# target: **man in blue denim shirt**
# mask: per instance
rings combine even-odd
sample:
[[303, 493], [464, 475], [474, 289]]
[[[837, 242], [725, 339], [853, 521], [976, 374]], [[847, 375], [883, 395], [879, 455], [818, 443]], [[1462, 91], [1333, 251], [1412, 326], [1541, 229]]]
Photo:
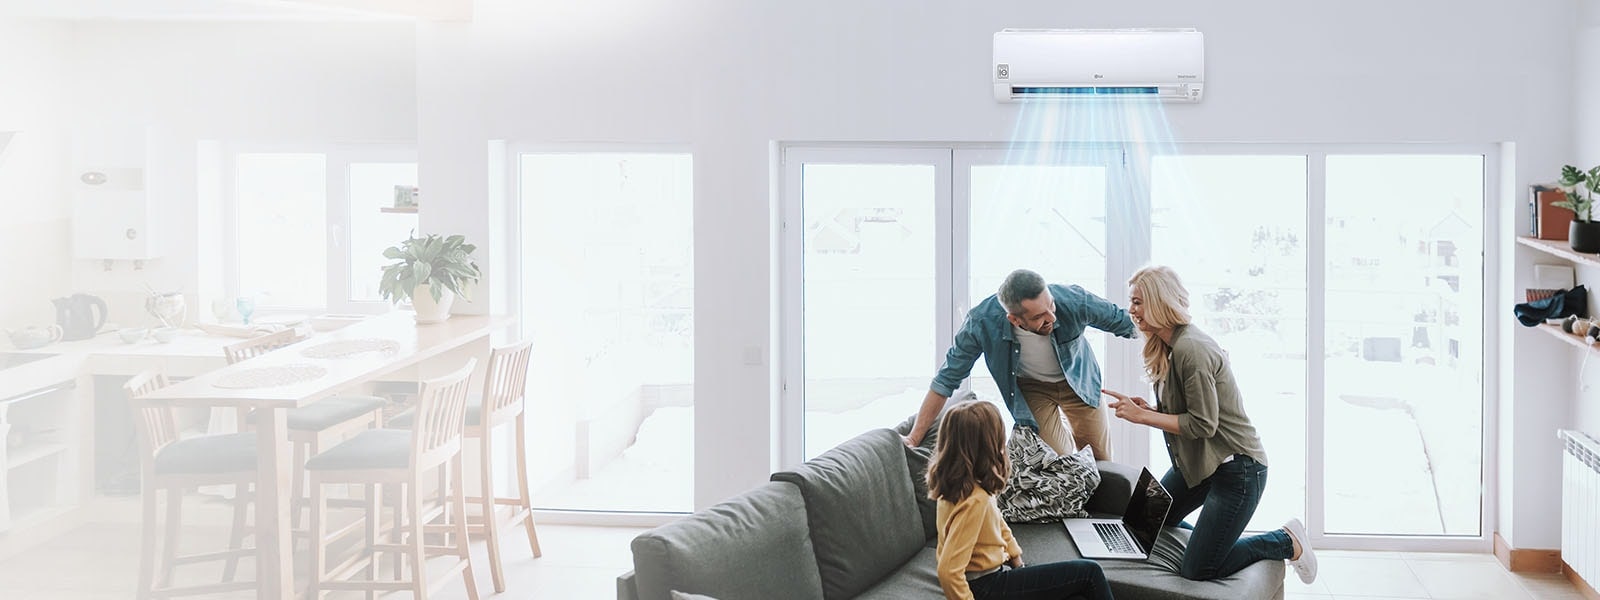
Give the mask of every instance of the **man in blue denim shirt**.
[[[1008, 275], [997, 292], [969, 311], [917, 415], [905, 442], [917, 446], [949, 397], [969, 373], [981, 353], [1016, 424], [1032, 426], [1059, 455], [1072, 452], [1086, 444], [1092, 447], [1096, 460], [1109, 460], [1105, 420], [1100, 410], [1101, 370], [1083, 333], [1089, 326], [1126, 338], [1134, 338], [1137, 331], [1126, 310], [1075, 285], [1046, 284], [1040, 275], [1030, 270], [1017, 270]], [[1071, 426], [1070, 432], [1062, 423], [1063, 415]]]

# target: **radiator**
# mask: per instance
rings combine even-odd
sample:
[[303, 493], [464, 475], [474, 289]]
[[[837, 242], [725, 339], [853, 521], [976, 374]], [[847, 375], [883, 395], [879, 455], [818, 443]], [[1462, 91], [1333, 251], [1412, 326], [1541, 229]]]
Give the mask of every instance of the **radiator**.
[[1564, 562], [1584, 580], [1592, 585], [1600, 584], [1600, 442], [1582, 432], [1564, 429], [1559, 435], [1564, 441], [1562, 499], [1561, 556]]

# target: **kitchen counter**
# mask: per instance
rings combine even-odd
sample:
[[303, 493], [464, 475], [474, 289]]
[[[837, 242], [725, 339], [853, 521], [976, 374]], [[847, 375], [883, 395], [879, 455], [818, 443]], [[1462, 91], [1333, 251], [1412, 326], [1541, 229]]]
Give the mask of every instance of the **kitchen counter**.
[[147, 368], [160, 368], [175, 376], [190, 376], [222, 366], [225, 362], [222, 352], [223, 347], [242, 340], [238, 338], [213, 335], [194, 329], [183, 329], [171, 343], [161, 343], [149, 338], [132, 344], [123, 342], [114, 332], [103, 333], [90, 339], [53, 343], [40, 348], [22, 350], [8, 347], [0, 348], [0, 401], [87, 374], [102, 375], [131, 375]]

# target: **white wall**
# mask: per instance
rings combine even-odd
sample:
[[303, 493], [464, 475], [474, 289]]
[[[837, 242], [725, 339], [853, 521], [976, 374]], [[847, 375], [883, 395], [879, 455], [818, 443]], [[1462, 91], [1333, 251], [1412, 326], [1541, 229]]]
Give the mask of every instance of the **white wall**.
[[[487, 139], [538, 143], [607, 142], [678, 144], [693, 150], [696, 176], [696, 471], [722, 474], [697, 482], [696, 506], [706, 506], [767, 479], [775, 409], [770, 389], [770, 365], [746, 366], [741, 359], [748, 346], [772, 356], [769, 163], [771, 141], [1008, 141], [1018, 107], [994, 103], [988, 85], [991, 34], [1004, 27], [1197, 27], [1207, 34], [1207, 97], [1202, 104], [1168, 109], [1178, 139], [1200, 141], [1390, 142], [1399, 141], [1516, 142], [1516, 186], [1545, 179], [1570, 155], [1574, 1], [1359, 1], [1309, 4], [1253, 0], [1216, 4], [1174, 0], [1110, 3], [819, 0], [801, 3], [719, 1], [542, 3], [479, 0], [475, 23], [423, 25], [418, 40], [418, 125], [424, 189], [450, 199], [449, 209], [425, 205], [424, 228], [488, 239], [499, 235], [487, 207]], [[1552, 427], [1570, 411], [1559, 384], [1528, 377], [1500, 407], [1502, 453], [1512, 452], [1501, 476], [1501, 530], [1516, 547], [1555, 548], [1557, 526], [1545, 516], [1555, 507]], [[1545, 341], [1520, 332], [1513, 339], [1520, 372], [1536, 372], [1558, 355]], [[1531, 258], [1517, 254], [1520, 273]]]
[[61, 197], [64, 193], [65, 115], [66, 86], [69, 79], [65, 58], [70, 39], [67, 26], [38, 21], [0, 19], [0, 90], [0, 131], [21, 131], [0, 157], [0, 258], [0, 320], [0, 329], [55, 323], [51, 298], [63, 295], [68, 291], [68, 211]]
[[[217, 214], [213, 205], [201, 210], [196, 168], [198, 140], [266, 143], [409, 142], [416, 137], [415, 32], [410, 23], [199, 23], [84, 22], [73, 26], [69, 58], [73, 84], [73, 140], [84, 145], [129, 136], [147, 136], [146, 155], [125, 157], [130, 164], [148, 164], [147, 178], [165, 257], [136, 272], [127, 262], [106, 273], [97, 261], [76, 261], [72, 280], [75, 288], [103, 295], [112, 303], [112, 320], [144, 319], [142, 283], [163, 290], [184, 290], [193, 314], [208, 306], [209, 299], [196, 295], [215, 274], [202, 272], [202, 261], [217, 269], [215, 225], [201, 222], [199, 214]], [[287, 241], [293, 243], [325, 243], [321, 239]], [[78, 156], [96, 148], [73, 148]]]
[[[1587, 169], [1600, 164], [1600, 106], [1589, 100], [1600, 96], [1600, 78], [1593, 76], [1600, 68], [1600, 6], [1593, 2], [1584, 2], [1581, 11], [1580, 28], [1577, 35], [1575, 72], [1573, 96], [1584, 100], [1577, 103], [1574, 117], [1575, 147], [1574, 158], [1568, 161], [1581, 168]], [[1582, 370], [1587, 389], [1579, 389], [1569, 427], [1579, 429], [1600, 440], [1600, 374], [1600, 365], [1594, 364], [1585, 365], [1578, 359], [1571, 359], [1563, 366], [1575, 370]], [[1600, 304], [1600, 268], [1582, 268], [1577, 275], [1577, 282], [1585, 284], [1590, 291], [1591, 316], [1600, 315], [1594, 308]]]

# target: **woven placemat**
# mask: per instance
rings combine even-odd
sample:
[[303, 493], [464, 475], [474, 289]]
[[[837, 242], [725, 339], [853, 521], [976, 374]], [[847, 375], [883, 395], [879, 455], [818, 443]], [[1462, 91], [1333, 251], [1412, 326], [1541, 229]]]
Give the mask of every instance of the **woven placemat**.
[[395, 340], [380, 338], [359, 338], [357, 339], [329, 341], [311, 346], [302, 350], [301, 354], [306, 357], [323, 359], [332, 358], [345, 358], [369, 352], [379, 352], [385, 354], [395, 354], [399, 348], [399, 343]]
[[319, 366], [307, 364], [286, 365], [245, 369], [219, 377], [213, 384], [214, 387], [233, 389], [245, 389], [284, 386], [314, 380], [327, 375], [327, 369]]

